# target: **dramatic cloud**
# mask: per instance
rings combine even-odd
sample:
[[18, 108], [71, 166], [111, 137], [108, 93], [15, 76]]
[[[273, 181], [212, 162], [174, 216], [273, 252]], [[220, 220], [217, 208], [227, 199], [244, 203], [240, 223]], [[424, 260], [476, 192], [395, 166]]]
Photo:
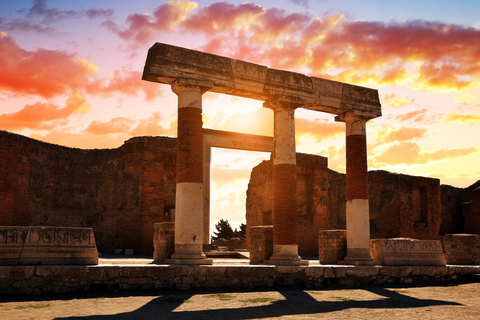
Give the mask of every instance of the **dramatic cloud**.
[[393, 93], [389, 93], [391, 94], [384, 94], [381, 100], [382, 102], [382, 108], [389, 107], [400, 107], [406, 105], [412, 104], [415, 100], [412, 96], [412, 98], [404, 98], [400, 97]]
[[138, 96], [139, 92], [143, 92], [147, 101], [152, 100], [158, 97], [162, 96], [163, 88], [156, 83], [144, 81], [142, 79], [142, 73], [138, 71], [115, 71], [109, 79], [101, 78], [103, 79], [97, 79], [87, 84], [86, 87], [88, 93], [93, 94], [109, 95], [116, 94], [123, 94], [133, 96]]
[[21, 48], [15, 40], [4, 33], [0, 32], [0, 64], [2, 68], [0, 75], [0, 90], [3, 90], [18, 94], [32, 94], [47, 98], [77, 90], [85, 86], [89, 78], [97, 69], [94, 65], [82, 58], [77, 58], [72, 54], [62, 51], [54, 50], [38, 49], [34, 51], [28, 51]]
[[152, 136], [171, 135], [176, 135], [176, 122], [172, 121], [170, 128], [165, 128], [159, 123], [163, 120], [160, 112], [153, 112], [149, 118], [141, 120], [132, 131], [129, 132], [130, 136]]
[[168, 1], [160, 6], [154, 11], [153, 16], [147, 13], [139, 14], [132, 14], [127, 17], [126, 23], [128, 26], [124, 31], [116, 24], [110, 20], [104, 23], [105, 26], [125, 40], [132, 40], [137, 44], [142, 44], [147, 43], [157, 36], [159, 32], [171, 30], [173, 29], [186, 19], [187, 14], [197, 7], [197, 3], [186, 0], [180, 0], [176, 1]]
[[407, 141], [424, 137], [428, 129], [416, 128], [401, 127], [400, 129], [384, 129], [377, 135], [377, 139], [382, 141], [384, 143], [390, 143], [398, 141]]
[[96, 120], [90, 123], [90, 125], [84, 130], [87, 132], [92, 134], [101, 135], [120, 133], [126, 133], [130, 131], [130, 129], [134, 123], [132, 120], [124, 117], [117, 117], [104, 122]]
[[446, 116], [446, 119], [442, 122], [444, 123], [461, 122], [468, 123], [471, 125], [480, 125], [480, 114], [458, 114], [454, 112], [452, 112]]
[[469, 155], [478, 151], [478, 148], [473, 147], [466, 149], [460, 149], [442, 150], [431, 152], [421, 152], [421, 148], [416, 143], [408, 142], [400, 142], [400, 143], [390, 147], [383, 153], [375, 158], [374, 160], [376, 164], [393, 165], [404, 164], [408, 165], [421, 164], [426, 164], [433, 161], [438, 161], [457, 158], [458, 157]]
[[396, 120], [402, 121], [417, 122], [423, 123], [426, 119], [426, 115], [428, 111], [427, 109], [423, 108], [423, 109], [410, 112], [396, 116]]
[[32, 105], [27, 105], [21, 110], [14, 113], [4, 114], [0, 114], [0, 128], [7, 130], [35, 129], [49, 130], [55, 128], [58, 124], [67, 122], [67, 119], [74, 114], [82, 114], [88, 111], [91, 107], [86, 102], [83, 97], [74, 92], [66, 102], [65, 107], [61, 108], [49, 103], [42, 103], [38, 102]]
[[296, 118], [295, 121], [296, 133], [297, 137], [308, 136], [314, 137], [316, 141], [319, 142], [325, 139], [333, 137], [337, 135], [345, 134], [345, 123], [330, 123], [317, 119], [312, 120], [308, 119], [300, 118]]
[[243, 169], [237, 169], [227, 168], [220, 166], [216, 166], [211, 169], [211, 181], [214, 181], [216, 187], [221, 188], [229, 184], [233, 184], [240, 181], [248, 181], [250, 177], [251, 170], [249, 168]]

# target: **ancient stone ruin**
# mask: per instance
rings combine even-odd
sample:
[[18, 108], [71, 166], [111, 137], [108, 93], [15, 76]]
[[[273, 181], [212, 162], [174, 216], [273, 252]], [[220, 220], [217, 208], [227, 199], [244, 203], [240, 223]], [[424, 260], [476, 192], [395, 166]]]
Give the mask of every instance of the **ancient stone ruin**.
[[203, 253], [205, 230], [196, 227], [205, 223], [204, 198], [202, 104], [202, 95], [207, 91], [227, 94], [265, 101], [264, 106], [274, 110], [273, 188], [273, 254], [266, 263], [278, 265], [300, 265], [309, 264], [298, 255], [298, 246], [296, 208], [296, 162], [294, 112], [298, 107], [338, 115], [335, 119], [346, 123], [347, 191], [346, 197], [347, 231], [347, 262], [357, 264], [371, 264], [369, 218], [366, 142], [365, 122], [382, 114], [377, 90], [366, 88], [285, 71], [272, 69], [259, 65], [163, 44], [157, 43], [149, 49], [142, 79], [171, 85], [172, 91], [178, 95], [177, 174], [175, 221], [175, 252], [169, 262], [180, 264], [208, 264], [212, 263]]
[[[154, 137], [131, 138], [121, 148], [105, 150], [83, 150], [51, 145], [0, 130], [0, 226], [33, 226], [84, 227], [93, 229], [96, 244], [100, 252], [133, 252], [137, 254], [150, 254], [159, 247], [158, 260], [181, 264], [210, 264], [204, 253], [209, 244], [209, 200], [211, 147], [273, 152], [271, 160], [262, 163], [253, 169], [247, 194], [247, 247], [252, 248], [251, 241], [260, 241], [265, 251], [253, 257], [254, 262], [281, 265], [306, 265], [299, 255], [318, 255], [319, 245], [324, 245], [325, 261], [343, 260], [347, 264], [373, 264], [370, 238], [410, 238], [422, 240], [438, 240], [448, 233], [480, 233], [479, 214], [480, 182], [465, 189], [441, 186], [438, 179], [408, 176], [379, 171], [367, 173], [365, 122], [381, 114], [377, 90], [370, 89], [269, 68], [241, 61], [157, 43], [150, 49], [143, 76], [145, 80], [169, 84], [178, 96], [178, 138]], [[207, 91], [231, 94], [265, 101], [264, 106], [274, 110], [274, 138], [207, 129], [202, 127], [202, 94]], [[327, 168], [327, 158], [295, 153], [294, 111], [297, 107], [336, 114], [336, 120], [346, 122], [347, 174], [340, 174]], [[449, 250], [466, 243], [462, 238], [449, 238]], [[465, 253], [454, 261], [478, 261]], [[167, 223], [162, 231], [154, 232], [154, 226], [159, 223]], [[174, 237], [173, 248], [160, 235]]]

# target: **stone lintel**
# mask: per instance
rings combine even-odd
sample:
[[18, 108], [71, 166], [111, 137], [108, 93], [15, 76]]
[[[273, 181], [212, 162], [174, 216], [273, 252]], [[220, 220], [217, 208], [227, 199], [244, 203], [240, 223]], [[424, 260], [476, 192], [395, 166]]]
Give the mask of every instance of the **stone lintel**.
[[265, 101], [277, 98], [281, 96], [282, 100], [299, 105], [310, 110], [339, 114], [350, 111], [373, 118], [381, 116], [381, 106], [377, 90], [309, 76], [294, 72], [272, 69], [265, 66], [202, 52], [160, 43], [156, 43], [149, 49], [143, 73], [142, 79], [171, 85], [176, 79], [185, 78], [212, 82], [212, 87], [209, 91]]

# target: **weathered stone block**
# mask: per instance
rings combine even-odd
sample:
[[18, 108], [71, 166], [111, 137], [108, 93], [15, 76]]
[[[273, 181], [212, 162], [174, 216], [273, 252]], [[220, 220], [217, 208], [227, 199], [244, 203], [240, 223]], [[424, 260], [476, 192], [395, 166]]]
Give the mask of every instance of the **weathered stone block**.
[[319, 262], [322, 264], [336, 264], [346, 256], [346, 230], [321, 230], [318, 234], [318, 244]]
[[250, 253], [250, 264], [260, 264], [267, 260], [272, 256], [273, 252], [273, 226], [256, 226], [250, 228], [251, 243], [252, 245]]
[[166, 222], [162, 223], [158, 223], [154, 224], [154, 237], [153, 241], [154, 247], [154, 263], [165, 263], [165, 259], [169, 259], [174, 252], [175, 224], [172, 222]]
[[98, 254], [92, 228], [41, 227], [6, 227], [4, 226], [0, 228], [0, 265], [63, 265], [68, 264], [79, 265], [98, 264]]
[[442, 266], [446, 265], [444, 253], [440, 241], [436, 240], [417, 240], [406, 238], [395, 238], [393, 239], [375, 239], [371, 240], [371, 254], [374, 260], [381, 261], [382, 265], [429, 265]]

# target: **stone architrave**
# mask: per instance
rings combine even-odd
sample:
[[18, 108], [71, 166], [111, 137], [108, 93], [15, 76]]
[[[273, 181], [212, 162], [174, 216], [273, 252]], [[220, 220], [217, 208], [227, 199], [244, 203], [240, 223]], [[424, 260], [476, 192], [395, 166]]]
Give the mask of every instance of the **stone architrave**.
[[377, 90], [309, 76], [288, 71], [272, 69], [265, 66], [161, 43], [155, 43], [148, 52], [142, 78], [144, 80], [172, 85], [177, 79], [186, 78], [211, 81], [212, 85], [209, 91], [265, 101], [274, 100], [280, 98], [284, 101], [299, 105], [310, 110], [326, 112], [339, 115], [349, 111], [371, 118], [381, 117], [381, 106]]
[[371, 253], [374, 259], [380, 261], [382, 265], [395, 266], [393, 265], [403, 266], [408, 265], [412, 266], [419, 265], [423, 265], [442, 266], [446, 265], [445, 255], [443, 251], [441, 242], [438, 240], [418, 240], [406, 238], [394, 238], [390, 239], [375, 239], [371, 240]]
[[56, 227], [52, 227], [32, 226], [28, 227], [14, 226], [0, 226], [0, 265], [94, 265], [98, 264], [98, 253], [92, 228]]

